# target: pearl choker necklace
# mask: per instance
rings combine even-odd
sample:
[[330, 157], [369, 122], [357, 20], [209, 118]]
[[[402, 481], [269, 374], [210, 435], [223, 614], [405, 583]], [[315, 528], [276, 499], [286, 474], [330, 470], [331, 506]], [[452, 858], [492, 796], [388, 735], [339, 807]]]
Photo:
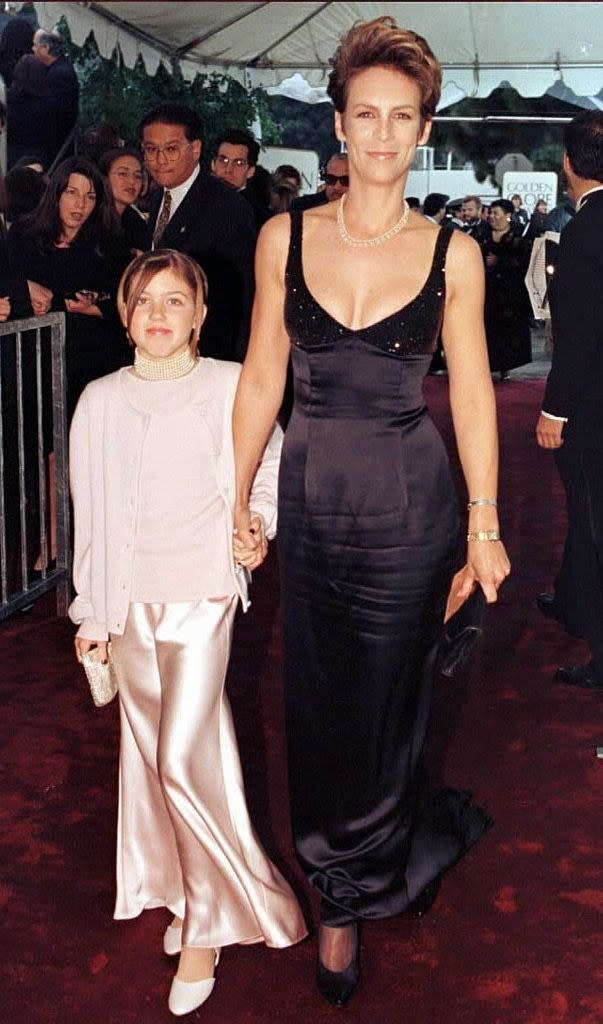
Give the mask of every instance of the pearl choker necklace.
[[343, 194], [337, 208], [337, 223], [342, 240], [348, 245], [357, 247], [366, 246], [376, 246], [383, 243], [400, 232], [406, 225], [409, 217], [410, 209], [405, 199], [403, 201], [403, 211], [399, 220], [386, 232], [376, 237], [365, 239], [361, 239], [355, 238], [349, 234], [345, 225], [343, 211], [346, 194]]
[[134, 359], [134, 371], [137, 376], [144, 379], [154, 381], [176, 379], [190, 373], [199, 360], [191, 355], [189, 347], [179, 354], [164, 358], [156, 359], [149, 358], [136, 347]]

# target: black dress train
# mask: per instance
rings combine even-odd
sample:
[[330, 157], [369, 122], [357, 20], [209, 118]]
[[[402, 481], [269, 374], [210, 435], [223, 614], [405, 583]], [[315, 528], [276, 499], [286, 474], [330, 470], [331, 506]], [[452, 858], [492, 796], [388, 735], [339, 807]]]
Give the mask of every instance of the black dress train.
[[314, 300], [305, 283], [302, 265], [302, 213], [291, 213], [291, 237], [286, 273], [285, 320], [292, 347], [294, 406], [285, 437], [279, 481], [279, 544], [285, 650], [285, 695], [292, 822], [297, 855], [308, 877], [321, 895], [321, 920], [338, 927], [357, 919], [389, 917], [408, 907], [426, 885], [454, 863], [488, 826], [490, 820], [463, 795], [449, 789], [434, 799], [424, 796], [421, 764], [446, 599], [454, 567], [458, 533], [458, 505], [444, 445], [425, 408], [422, 389], [440, 329], [445, 295], [444, 259], [452, 232], [438, 232], [430, 274], [417, 297], [396, 313], [364, 329], [352, 331], [337, 322]]

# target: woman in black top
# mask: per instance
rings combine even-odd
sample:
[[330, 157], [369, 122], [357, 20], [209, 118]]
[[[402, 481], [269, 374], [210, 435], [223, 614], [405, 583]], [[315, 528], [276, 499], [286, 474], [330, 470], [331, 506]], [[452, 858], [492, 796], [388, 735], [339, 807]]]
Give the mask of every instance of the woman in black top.
[[49, 145], [53, 129], [53, 117], [48, 94], [46, 67], [31, 54], [22, 56], [15, 66], [11, 85], [7, 95], [7, 165], [10, 169], [20, 157], [25, 156], [38, 159], [45, 169], [49, 165]]
[[99, 160], [99, 168], [105, 176], [122, 229], [127, 246], [134, 256], [151, 249], [151, 237], [147, 222], [137, 209], [135, 205], [143, 190], [145, 182], [145, 173], [140, 154], [135, 149], [125, 148], [114, 148], [103, 154]]
[[19, 316], [43, 315], [50, 311], [66, 311], [67, 400], [68, 415], [70, 419], [79, 395], [87, 383], [130, 362], [130, 351], [116, 313], [115, 298], [120, 277], [130, 259], [104, 179], [98, 170], [88, 161], [73, 157], [62, 162], [50, 178], [46, 192], [35, 212], [19, 224], [13, 224], [9, 232], [9, 255], [13, 275], [28, 284]]
[[509, 200], [501, 199], [493, 202], [490, 209], [488, 229], [481, 244], [486, 274], [485, 323], [489, 358], [491, 371], [499, 373], [502, 381], [509, 380], [509, 370], [531, 362], [530, 322], [532, 314], [529, 298], [524, 280], [529, 261], [529, 245], [512, 223], [513, 206]]

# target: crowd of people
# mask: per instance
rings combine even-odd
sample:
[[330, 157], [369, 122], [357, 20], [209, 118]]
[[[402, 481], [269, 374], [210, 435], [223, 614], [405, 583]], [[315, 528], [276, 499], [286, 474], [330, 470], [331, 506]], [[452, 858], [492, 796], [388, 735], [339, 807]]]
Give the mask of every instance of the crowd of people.
[[[382, 17], [352, 27], [334, 54], [328, 87], [340, 149], [326, 163], [324, 185], [314, 197], [300, 197], [300, 171], [288, 165], [264, 175], [257, 142], [243, 129], [221, 135], [205, 172], [201, 166], [205, 129], [196, 111], [165, 102], [142, 117], [137, 149], [97, 125], [88, 150], [62, 160], [48, 176], [32, 210], [13, 207], [3, 260], [0, 318], [65, 311], [71, 485], [73, 501], [76, 653], [112, 662], [118, 681], [121, 729], [116, 918], [132, 918], [151, 906], [170, 909], [163, 950], [180, 958], [168, 1000], [172, 1014], [189, 1014], [211, 995], [222, 946], [256, 941], [283, 948], [304, 938], [306, 925], [292, 890], [258, 844], [245, 806], [236, 741], [224, 690], [236, 605], [247, 607], [248, 573], [263, 562], [278, 519], [290, 799], [295, 850], [320, 903], [316, 984], [325, 1001], [342, 1007], [352, 998], [360, 980], [360, 922], [430, 910], [443, 876], [492, 824], [465, 792], [429, 790], [423, 758], [432, 683], [441, 655], [443, 622], [476, 597], [493, 604], [510, 570], [498, 523], [496, 406], [492, 378], [529, 359], [529, 312], [523, 292], [529, 224], [514, 200], [493, 200], [486, 215], [476, 195], [454, 204], [438, 193], [410, 203], [403, 193], [416, 148], [428, 139], [441, 87], [441, 69], [426, 40]], [[460, 534], [459, 505], [443, 444], [429, 417], [420, 390], [439, 343], [443, 346], [455, 435], [467, 491], [467, 517]], [[559, 380], [544, 414], [550, 422], [573, 416]], [[34, 53], [59, 60], [48, 32], [35, 32]], [[293, 385], [285, 435], [279, 424], [289, 373]], [[24, 171], [44, 175], [43, 154], [30, 152]], [[15, 63], [14, 80], [35, 70], [27, 54]], [[539, 427], [554, 448], [559, 433]]]

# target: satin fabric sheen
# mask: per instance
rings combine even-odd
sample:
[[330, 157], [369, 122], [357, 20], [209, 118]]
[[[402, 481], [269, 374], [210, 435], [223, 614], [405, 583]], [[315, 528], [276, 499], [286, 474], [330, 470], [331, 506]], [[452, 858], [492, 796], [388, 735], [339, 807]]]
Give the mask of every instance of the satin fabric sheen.
[[300, 863], [321, 896], [321, 921], [332, 926], [346, 925], [358, 917], [381, 918], [400, 912], [472, 843], [483, 823], [469, 824], [465, 798], [448, 791], [443, 805], [423, 794], [422, 757], [444, 609], [454, 565], [458, 528], [458, 505], [444, 445], [426, 411], [421, 388], [440, 329], [445, 293], [445, 260], [450, 232], [436, 234], [431, 270], [417, 298], [397, 312], [364, 330], [349, 331], [318, 304], [305, 283], [302, 256], [303, 222], [300, 213], [291, 216], [291, 239], [286, 275], [285, 319], [293, 350], [294, 404], [284, 441], [279, 482], [279, 548], [285, 645], [285, 696], [293, 834]]
[[112, 646], [119, 687], [121, 723], [120, 775], [117, 850], [117, 892], [115, 918], [135, 918], [143, 909], [165, 906], [183, 919], [183, 945], [216, 948], [231, 944], [263, 941], [270, 947], [285, 947], [302, 939], [307, 930], [291, 888], [261, 849], [248, 817], [235, 734], [229, 705], [224, 689], [237, 598], [166, 604], [131, 603], [124, 636], [112, 636]]

